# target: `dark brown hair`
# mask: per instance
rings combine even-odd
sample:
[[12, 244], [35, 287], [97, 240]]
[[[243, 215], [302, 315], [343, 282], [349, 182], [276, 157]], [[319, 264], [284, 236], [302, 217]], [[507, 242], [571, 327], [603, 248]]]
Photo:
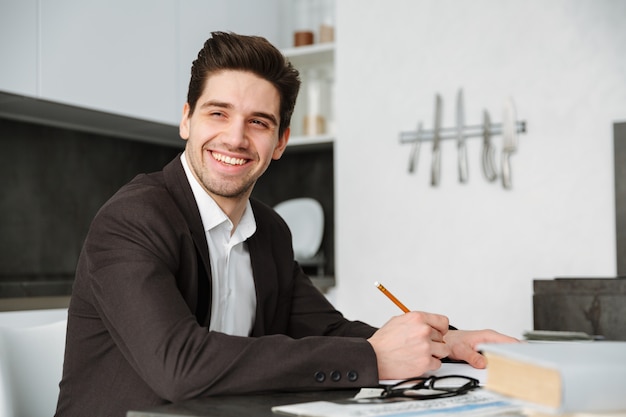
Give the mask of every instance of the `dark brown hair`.
[[281, 135], [289, 125], [300, 86], [299, 72], [284, 57], [280, 51], [264, 38], [257, 36], [248, 36], [222, 32], [212, 32], [211, 37], [204, 44], [192, 66], [187, 98], [191, 115], [204, 88], [207, 80], [213, 73], [223, 70], [239, 70], [251, 72], [268, 81], [278, 90], [280, 98], [280, 114], [279, 135]]

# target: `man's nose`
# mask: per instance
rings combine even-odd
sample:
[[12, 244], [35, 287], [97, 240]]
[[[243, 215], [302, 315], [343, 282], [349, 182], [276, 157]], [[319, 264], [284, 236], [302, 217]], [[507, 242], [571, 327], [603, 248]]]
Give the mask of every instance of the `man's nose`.
[[239, 148], [246, 147], [248, 143], [246, 128], [246, 124], [241, 121], [234, 121], [229, 124], [225, 132], [225, 139], [229, 145], [235, 148]]

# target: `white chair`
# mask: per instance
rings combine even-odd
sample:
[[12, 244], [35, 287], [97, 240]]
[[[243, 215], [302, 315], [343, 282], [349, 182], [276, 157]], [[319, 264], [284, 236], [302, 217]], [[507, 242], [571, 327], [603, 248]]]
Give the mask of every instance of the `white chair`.
[[67, 309], [55, 309], [18, 312], [0, 313], [0, 417], [51, 417], [55, 412], [61, 378], [65, 344]]
[[310, 198], [296, 198], [281, 202], [274, 207], [275, 211], [283, 218], [289, 227], [292, 234], [294, 255], [296, 260], [303, 266], [316, 266], [318, 275], [323, 275], [323, 269], [325, 261], [323, 254], [320, 250], [324, 232], [324, 215], [322, 206], [317, 200]]

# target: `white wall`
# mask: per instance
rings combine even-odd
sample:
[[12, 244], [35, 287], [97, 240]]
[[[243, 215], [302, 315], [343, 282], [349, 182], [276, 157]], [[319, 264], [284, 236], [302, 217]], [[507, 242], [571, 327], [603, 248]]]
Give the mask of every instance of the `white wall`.
[[0, 56], [4, 59], [0, 68], [0, 90], [30, 97], [158, 122], [177, 125], [185, 102], [192, 62], [212, 30], [232, 31], [244, 34], [263, 36], [279, 46], [285, 40], [284, 17], [279, 0], [231, 0], [227, 2], [219, 0], [102, 0], [87, 2], [80, 0], [0, 0]]
[[[489, 0], [340, 0], [337, 6], [337, 89], [338, 137], [336, 145], [336, 191], [337, 288], [333, 296], [338, 308], [350, 318], [360, 318], [378, 326], [400, 311], [373, 288], [373, 281], [381, 281], [411, 308], [447, 314], [455, 325], [464, 328], [493, 328], [517, 336], [532, 328], [532, 279], [560, 276], [614, 276], [616, 272], [612, 124], [626, 119], [626, 2], [617, 0], [513, 0], [509, 1]], [[470, 172], [468, 185], [458, 183], [455, 141], [445, 141], [442, 152], [442, 181], [438, 189], [430, 186], [431, 144], [423, 146], [416, 174], [407, 174], [410, 145], [399, 144], [398, 132], [414, 129], [420, 120], [426, 129], [432, 129], [434, 94], [441, 93], [444, 100], [444, 127], [455, 126], [454, 100], [458, 87], [464, 88], [467, 124], [481, 124], [483, 108], [490, 110], [493, 122], [501, 122], [502, 104], [509, 95], [515, 99], [519, 118], [528, 122], [528, 133], [521, 135], [519, 151], [512, 156], [513, 189], [509, 191], [483, 178], [480, 166], [481, 139], [468, 139]], [[494, 138], [495, 144], [501, 150], [501, 137]]]
[[179, 45], [177, 61], [177, 82], [176, 125], [178, 123], [186, 97], [190, 75], [191, 64], [196, 58], [199, 51], [212, 31], [228, 31], [248, 35], [258, 35], [266, 38], [274, 44], [280, 46], [283, 41], [282, 26], [279, 0], [264, 0], [260, 3], [256, 0], [231, 0], [227, 2], [218, 0], [176, 0], [179, 15], [177, 24], [179, 40]]

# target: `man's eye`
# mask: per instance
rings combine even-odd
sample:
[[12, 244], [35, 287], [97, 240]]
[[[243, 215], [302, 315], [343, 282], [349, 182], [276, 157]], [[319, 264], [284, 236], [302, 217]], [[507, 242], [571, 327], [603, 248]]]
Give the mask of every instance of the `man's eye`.
[[252, 124], [257, 125], [260, 127], [267, 127], [269, 126], [268, 123], [262, 120], [256, 119], [255, 119], [251, 121]]

